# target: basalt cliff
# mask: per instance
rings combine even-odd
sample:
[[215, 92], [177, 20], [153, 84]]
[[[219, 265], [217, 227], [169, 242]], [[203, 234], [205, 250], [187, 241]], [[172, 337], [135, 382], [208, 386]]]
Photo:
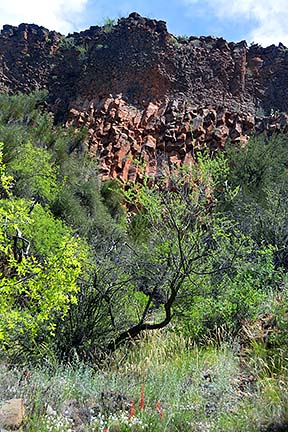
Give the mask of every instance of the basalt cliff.
[[282, 44], [265, 48], [255, 44], [248, 47], [247, 42], [230, 43], [221, 38], [209, 37], [176, 37], [169, 33], [165, 22], [144, 18], [133, 12], [129, 17], [120, 19], [116, 25], [94, 26], [87, 30], [64, 37], [60, 34], [35, 25], [22, 24], [17, 27], [5, 25], [0, 35], [0, 93], [27, 92], [42, 89], [48, 90], [49, 94], [47, 108], [54, 113], [55, 121], [87, 128], [90, 152], [99, 158], [100, 173], [103, 179], [116, 178], [134, 181], [141, 174], [135, 160], [145, 161], [147, 173], [154, 176], [165, 166], [193, 163], [195, 151], [207, 146], [213, 151], [222, 148], [228, 140], [245, 143], [253, 133], [262, 132], [288, 131], [288, 49]]

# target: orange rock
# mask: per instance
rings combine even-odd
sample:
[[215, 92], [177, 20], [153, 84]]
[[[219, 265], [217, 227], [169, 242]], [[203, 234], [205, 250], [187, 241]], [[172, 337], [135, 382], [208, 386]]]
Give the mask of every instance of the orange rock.
[[177, 142], [182, 141], [186, 141], [186, 134], [185, 133], [181, 133], [177, 138]]
[[214, 130], [213, 134], [216, 140], [219, 141], [223, 142], [227, 140], [229, 136], [229, 129], [227, 126], [223, 125], [214, 129]]
[[174, 156], [170, 156], [169, 159], [171, 163], [177, 165], [178, 167], [181, 163], [181, 158], [180, 160], [179, 156], [175, 155]]
[[183, 161], [183, 165], [186, 166], [190, 166], [190, 168], [193, 164], [194, 166], [194, 159], [191, 153], [192, 152], [187, 152], [185, 156]]
[[155, 138], [153, 136], [149, 135], [145, 137], [143, 141], [143, 145], [144, 145], [149, 148], [154, 149], [156, 149], [156, 142], [157, 142]]
[[145, 111], [144, 112], [142, 119], [142, 124], [146, 124], [148, 120], [151, 116], [155, 115], [155, 114], [158, 110], [158, 106], [150, 102], [147, 107]]
[[129, 176], [129, 171], [131, 166], [133, 162], [132, 161], [131, 154], [129, 158], [128, 156], [125, 160], [123, 167], [122, 172], [119, 176], [120, 179], [125, 182], [128, 180]]
[[73, 108], [71, 110], [70, 108], [69, 115], [70, 115], [74, 117], [78, 117], [80, 113], [79, 111]]
[[181, 132], [186, 133], [190, 131], [191, 127], [191, 122], [189, 121], [185, 122], [187, 123], [182, 124]]

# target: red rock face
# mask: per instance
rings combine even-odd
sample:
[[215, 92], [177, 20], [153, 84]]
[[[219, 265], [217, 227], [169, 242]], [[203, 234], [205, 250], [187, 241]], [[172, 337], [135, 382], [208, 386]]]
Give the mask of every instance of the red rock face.
[[213, 152], [223, 149], [226, 141], [239, 142], [245, 144], [252, 133], [265, 131], [269, 134], [282, 130], [288, 131], [288, 115], [284, 114], [262, 118], [252, 116], [247, 114], [229, 113], [226, 109], [198, 108], [188, 103], [175, 100], [156, 104], [150, 102], [144, 109], [138, 109], [124, 101], [122, 96], [106, 98], [96, 104], [92, 100], [88, 109], [79, 106], [70, 110], [67, 125], [72, 125], [78, 128], [84, 125], [89, 128], [89, 147], [92, 154], [96, 155], [100, 163], [100, 173], [103, 179], [119, 178], [125, 181], [132, 181], [141, 180], [143, 173], [143, 166], [147, 174], [153, 178], [169, 172], [171, 168], [180, 165], [193, 165], [195, 153], [207, 147]]
[[[78, 127], [86, 126], [89, 130], [89, 148], [100, 160], [101, 174], [104, 179], [118, 177], [124, 180], [135, 180], [141, 177], [141, 170], [137, 162], [144, 163], [150, 176], [156, 176], [173, 165], [193, 163], [195, 151], [208, 147], [212, 152], [222, 148], [228, 140], [245, 143], [252, 133], [265, 130], [270, 131], [287, 128], [287, 116], [274, 113], [279, 111], [288, 112], [288, 50], [282, 45], [265, 48], [254, 45], [248, 48], [246, 42], [230, 43], [221, 38], [205, 37], [175, 38], [168, 31], [164, 22], [144, 18], [135, 13], [126, 18], [120, 19], [117, 25], [109, 29], [95, 26], [83, 32], [73, 34], [64, 40], [61, 35], [33, 25], [22, 24], [18, 27], [5, 26], [0, 35], [0, 92], [29, 91], [46, 87], [49, 92], [49, 105], [57, 121], [65, 121]], [[264, 117], [272, 111], [273, 116]]]

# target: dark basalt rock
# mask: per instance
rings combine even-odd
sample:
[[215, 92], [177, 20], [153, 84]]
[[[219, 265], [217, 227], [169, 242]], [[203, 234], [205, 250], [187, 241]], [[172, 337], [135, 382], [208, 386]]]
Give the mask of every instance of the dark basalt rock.
[[87, 30], [71, 34], [66, 37], [36, 25], [22, 24], [17, 27], [5, 25], [0, 35], [0, 92], [11, 93], [47, 89], [49, 93], [49, 109], [54, 112], [56, 122], [68, 122], [79, 127], [86, 126], [89, 130], [89, 147], [100, 158], [101, 172], [104, 178], [119, 177], [125, 179], [136, 179], [139, 174], [131, 159], [141, 157], [147, 164], [149, 175], [156, 175], [161, 164], [171, 165], [193, 162], [194, 152], [208, 145], [212, 151], [222, 148], [227, 140], [245, 143], [252, 133], [265, 131], [270, 133], [288, 129], [287, 115], [278, 113], [288, 111], [288, 49], [282, 44], [265, 48], [255, 44], [248, 47], [245, 41], [229, 43], [222, 38], [202, 37], [177, 38], [168, 32], [165, 22], [145, 18], [134, 12], [127, 18], [121, 18], [116, 25], [94, 26]]

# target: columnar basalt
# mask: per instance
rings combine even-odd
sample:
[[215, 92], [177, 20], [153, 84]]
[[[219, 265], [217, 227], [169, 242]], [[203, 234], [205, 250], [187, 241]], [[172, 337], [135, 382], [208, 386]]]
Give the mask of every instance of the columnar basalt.
[[106, 27], [95, 26], [83, 32], [70, 34], [65, 38], [59, 34], [34, 25], [22, 24], [18, 27], [4, 26], [0, 36], [0, 91], [12, 93], [17, 91], [28, 92], [39, 89], [47, 89], [49, 93], [49, 109], [54, 112], [56, 121], [89, 128], [89, 148], [100, 160], [100, 171], [104, 179], [117, 177], [135, 180], [139, 174], [133, 159], [139, 159], [146, 162], [147, 170], [151, 175], [156, 175], [162, 164], [192, 163], [195, 151], [207, 145], [213, 151], [223, 147], [227, 140], [246, 142], [252, 133], [263, 130], [270, 131], [287, 128], [287, 116], [279, 112], [288, 112], [288, 49], [282, 45], [263, 48], [255, 44], [248, 47], [245, 41], [236, 43], [213, 37], [175, 37], [167, 31], [166, 22], [143, 18], [135, 12], [128, 17], [120, 19], [117, 25]]
[[51, 32], [44, 28], [36, 25], [22, 24], [17, 27], [6, 25], [4, 26], [0, 36], [0, 92], [6, 92], [10, 93], [21, 92], [29, 92], [46, 88], [50, 73], [53, 68], [53, 60], [61, 35], [55, 32]]
[[160, 175], [165, 167], [165, 173], [173, 166], [193, 164], [195, 153], [208, 147], [213, 152], [223, 149], [225, 144], [228, 140], [235, 143], [245, 144], [254, 132], [264, 132], [268, 135], [278, 131], [288, 131], [288, 114], [275, 114], [268, 117], [256, 117], [249, 114], [230, 112], [224, 108], [200, 108], [185, 101], [176, 100], [156, 103], [149, 102], [146, 106], [141, 109], [129, 104], [120, 95], [112, 97], [90, 101], [88, 106], [73, 108], [69, 111], [67, 125], [71, 125], [81, 128], [84, 124], [88, 129], [88, 144], [91, 153], [97, 156], [99, 160], [100, 173], [103, 179], [119, 178], [125, 181], [131, 181], [140, 180], [143, 171], [138, 166], [144, 164], [147, 174], [153, 177]]

